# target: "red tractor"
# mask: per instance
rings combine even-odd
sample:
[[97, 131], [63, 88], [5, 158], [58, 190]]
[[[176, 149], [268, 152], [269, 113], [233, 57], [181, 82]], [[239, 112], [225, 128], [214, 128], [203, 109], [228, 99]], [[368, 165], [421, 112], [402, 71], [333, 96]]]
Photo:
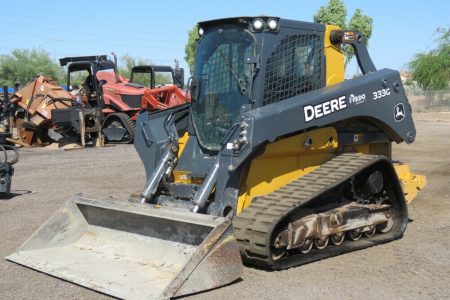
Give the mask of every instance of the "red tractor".
[[130, 81], [134, 84], [140, 84], [151, 89], [145, 89], [141, 104], [141, 108], [148, 111], [157, 110], [161, 110], [180, 105], [190, 101], [183, 89], [184, 85], [184, 70], [178, 66], [177, 60], [175, 69], [169, 66], [142, 65], [133, 67], [131, 71]]
[[[180, 68], [145, 66], [133, 68], [131, 77], [148, 78], [149, 85], [131, 81], [118, 74], [116, 57], [113, 53], [114, 61], [108, 59], [106, 55], [73, 57], [67, 57], [60, 59], [61, 66], [67, 66], [67, 84], [69, 92], [84, 106], [101, 109], [103, 117], [101, 129], [107, 142], [115, 142], [130, 143], [134, 141], [135, 121], [138, 114], [142, 109], [149, 110], [159, 110], [186, 103], [188, 99], [182, 90], [184, 79], [184, 71]], [[160, 71], [168, 73], [164, 76], [157, 76]], [[166, 78], [166, 82], [158, 82], [161, 78]], [[58, 123], [58, 118], [53, 122]]]

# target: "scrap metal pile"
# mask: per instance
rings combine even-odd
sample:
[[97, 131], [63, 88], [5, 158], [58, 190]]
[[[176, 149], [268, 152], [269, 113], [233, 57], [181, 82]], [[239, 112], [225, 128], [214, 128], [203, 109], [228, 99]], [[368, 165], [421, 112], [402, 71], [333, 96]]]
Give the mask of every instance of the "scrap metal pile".
[[48, 130], [53, 127], [52, 120], [52, 111], [55, 109], [69, 109], [73, 104], [72, 95], [61, 87], [51, 78], [39, 75], [35, 80], [13, 94], [9, 101], [14, 106], [14, 110], [12, 127], [17, 128], [17, 137], [20, 142], [27, 145], [31, 145], [36, 143], [43, 144], [49, 142]]

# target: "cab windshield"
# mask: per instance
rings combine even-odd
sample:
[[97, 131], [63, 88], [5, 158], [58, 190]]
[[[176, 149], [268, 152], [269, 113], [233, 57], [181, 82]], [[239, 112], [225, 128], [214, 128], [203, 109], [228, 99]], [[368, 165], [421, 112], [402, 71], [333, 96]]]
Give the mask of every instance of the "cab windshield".
[[238, 121], [240, 108], [244, 104], [249, 103], [254, 65], [246, 63], [246, 59], [254, 56], [254, 41], [251, 35], [242, 27], [238, 25], [227, 25], [219, 26], [209, 29], [199, 42], [197, 48], [194, 78], [198, 91], [197, 97], [192, 102], [193, 122], [199, 142], [204, 147], [210, 150], [219, 150], [223, 140], [234, 123]]

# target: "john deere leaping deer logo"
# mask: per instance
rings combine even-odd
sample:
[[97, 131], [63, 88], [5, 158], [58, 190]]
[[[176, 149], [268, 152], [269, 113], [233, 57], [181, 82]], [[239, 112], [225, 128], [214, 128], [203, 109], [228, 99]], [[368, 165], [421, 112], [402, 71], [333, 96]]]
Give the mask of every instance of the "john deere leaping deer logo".
[[395, 105], [394, 110], [394, 118], [396, 122], [399, 122], [403, 120], [405, 116], [405, 111], [403, 103], [398, 103], [400, 104]]

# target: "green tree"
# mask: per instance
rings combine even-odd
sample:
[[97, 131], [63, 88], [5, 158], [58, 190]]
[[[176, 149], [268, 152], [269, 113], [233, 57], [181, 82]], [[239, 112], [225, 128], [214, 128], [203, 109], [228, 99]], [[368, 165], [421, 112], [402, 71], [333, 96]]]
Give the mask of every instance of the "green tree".
[[[368, 16], [363, 14], [361, 9], [356, 9], [353, 15], [348, 24], [348, 29], [352, 29], [357, 30], [363, 35], [366, 46], [369, 47], [368, 42], [372, 34], [373, 26], [373, 19]], [[349, 46], [345, 48], [347, 62], [351, 60], [354, 56], [354, 52], [353, 47]]]
[[[138, 57], [134, 57], [128, 54], [124, 54], [120, 59], [120, 62], [118, 67], [118, 71], [120, 75], [124, 76], [126, 78], [130, 78], [131, 73], [131, 69], [135, 66], [144, 65], [152, 65], [151, 60]], [[157, 72], [155, 75], [155, 80], [156, 84], [172, 84], [172, 77], [170, 73], [164, 72]], [[140, 83], [146, 86], [150, 86], [150, 78], [149, 74], [138, 73], [134, 75], [133, 82]]]
[[64, 70], [52, 60], [48, 52], [44, 50], [38, 50], [34, 49], [30, 50], [24, 49], [15, 49], [9, 54], [0, 55], [0, 81], [1, 85], [13, 86], [15, 80], [18, 80], [22, 86], [32, 81], [39, 73], [51, 77], [61, 83], [64, 83]]
[[412, 79], [416, 81], [420, 87], [427, 90], [442, 89], [448, 88], [450, 79], [450, 29], [438, 28], [436, 31], [439, 35], [436, 41], [438, 42], [437, 48], [430, 51], [416, 54], [414, 59], [408, 64], [412, 72]]
[[196, 24], [192, 29], [188, 31], [188, 41], [185, 47], [185, 60], [189, 67], [191, 75], [193, 72], [195, 58], [195, 54], [197, 41], [199, 37], [198, 32], [198, 28]]
[[142, 58], [137, 58], [132, 56], [128, 54], [126, 54], [121, 57], [117, 67], [118, 69], [119, 74], [127, 78], [129, 78], [131, 73], [131, 69], [135, 66], [140, 65], [151, 65], [152, 63], [150, 60]]
[[346, 22], [347, 10], [342, 0], [330, 0], [327, 6], [323, 6], [319, 8], [319, 9], [313, 17], [314, 22], [332, 25], [337, 25], [342, 29], [346, 29]]
[[[356, 9], [353, 15], [347, 25], [346, 21], [347, 11], [344, 4], [342, 0], [330, 0], [326, 6], [322, 6], [313, 17], [314, 22], [332, 25], [338, 25], [341, 29], [345, 29], [356, 30], [362, 33], [364, 37], [366, 45], [368, 46], [368, 42], [372, 34], [373, 26], [373, 19], [366, 15], [364, 15], [361, 9]], [[346, 44], [343, 48], [345, 53], [346, 59], [346, 64], [353, 58], [354, 54], [353, 48]]]

